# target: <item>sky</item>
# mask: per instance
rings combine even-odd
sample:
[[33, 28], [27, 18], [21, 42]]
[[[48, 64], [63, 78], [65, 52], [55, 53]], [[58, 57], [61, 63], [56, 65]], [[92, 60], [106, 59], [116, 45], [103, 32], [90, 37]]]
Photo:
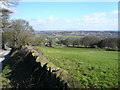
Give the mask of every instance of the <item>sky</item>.
[[118, 2], [19, 2], [19, 4], [18, 6], [13, 8], [13, 10], [15, 13], [11, 15], [11, 19], [24, 19], [28, 21], [29, 21], [30, 25], [34, 26], [33, 27], [36, 31], [51, 30], [67, 30], [65, 31], [74, 30], [94, 30], [94, 31], [98, 30], [102, 31], [109, 30], [118, 30]]

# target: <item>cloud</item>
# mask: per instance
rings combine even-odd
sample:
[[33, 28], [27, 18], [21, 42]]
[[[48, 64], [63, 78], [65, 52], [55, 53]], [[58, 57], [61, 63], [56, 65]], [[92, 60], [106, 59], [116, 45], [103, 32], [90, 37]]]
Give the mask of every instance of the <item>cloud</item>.
[[55, 16], [52, 15], [48, 17], [48, 20], [51, 21], [57, 21], [59, 18]]
[[74, 19], [78, 22], [80, 21], [80, 18], [78, 18]]
[[71, 20], [67, 19], [65, 19], [64, 22], [68, 23], [73, 22]]
[[19, 0], [22, 2], [119, 2], [119, 0], [83, 0], [85, 1], [81, 0]]
[[59, 19], [57, 17], [53, 16], [50, 16], [45, 19], [33, 19], [29, 20], [30, 23], [34, 24], [38, 23], [36, 24], [45, 24], [49, 23], [50, 24], [58, 21]]
[[32, 19], [29, 21], [32, 26], [37, 30], [53, 30], [51, 29], [55, 30], [59, 29], [58, 30], [62, 29], [66, 29], [64, 27], [66, 26], [62, 24], [64, 24], [64, 20], [59, 18], [55, 16], [50, 16], [45, 19]]
[[113, 21], [112, 20], [107, 18], [103, 18], [93, 17], [84, 17], [83, 22], [84, 20], [84, 22], [89, 24], [90, 23], [97, 24], [101, 23], [101, 24], [105, 23], [109, 23]]
[[98, 13], [93, 13], [89, 15], [86, 15], [82, 17], [74, 18], [61, 18], [53, 15], [49, 16], [45, 19], [31, 19], [30, 22], [36, 30], [109, 30], [107, 29], [112, 30], [117, 30], [118, 24], [117, 25], [118, 21], [119, 20], [115, 17], [113, 17], [115, 16], [111, 13], [110, 17], [109, 14], [111, 12], [106, 13], [105, 12], [102, 12]]
[[119, 12], [120, 14], [120, 10], [118, 11], [119, 10], [115, 10], [111, 11], [111, 14], [116, 15], [118, 15]]
[[102, 23], [100, 24], [105, 23], [110, 23], [111, 21], [111, 19], [107, 18], [107, 13], [102, 13], [104, 12], [100, 13], [94, 13], [90, 15], [86, 16], [83, 17], [83, 21], [86, 23], [93, 23], [95, 24]]
[[96, 17], [102, 17], [107, 15], [107, 13], [103, 12], [99, 13], [93, 13], [93, 16]]
[[84, 29], [100, 30], [118, 30], [118, 18], [116, 17], [113, 16], [115, 15], [109, 14], [111, 12], [106, 13], [100, 12], [102, 13], [95, 13], [85, 16], [84, 16], [82, 21], [84, 24], [85, 25], [81, 25], [81, 22], [80, 25], [84, 27], [86, 27]]

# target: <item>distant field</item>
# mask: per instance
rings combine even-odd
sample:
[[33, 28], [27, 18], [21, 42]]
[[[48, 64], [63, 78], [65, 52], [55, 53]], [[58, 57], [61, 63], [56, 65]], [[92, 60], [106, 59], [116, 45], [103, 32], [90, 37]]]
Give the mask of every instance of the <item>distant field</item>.
[[107, 51], [96, 49], [77, 48], [57, 47], [55, 48], [44, 47], [37, 47], [44, 52], [44, 56], [52, 62], [57, 66], [62, 68], [66, 70], [76, 79], [81, 83], [81, 87], [96, 87], [113, 88], [117, 88], [118, 86], [118, 52], [114, 51]]
[[36, 36], [45, 36], [50, 38], [54, 37], [58, 37], [59, 39], [59, 37], [66, 38], [80, 38], [85, 36], [75, 35], [64, 35], [60, 34], [58, 35], [54, 35], [42, 34], [36, 34]]
[[46, 37], [58, 37], [71, 38], [80, 38], [85, 36], [72, 35], [58, 35], [52, 36], [54, 35], [50, 35]]

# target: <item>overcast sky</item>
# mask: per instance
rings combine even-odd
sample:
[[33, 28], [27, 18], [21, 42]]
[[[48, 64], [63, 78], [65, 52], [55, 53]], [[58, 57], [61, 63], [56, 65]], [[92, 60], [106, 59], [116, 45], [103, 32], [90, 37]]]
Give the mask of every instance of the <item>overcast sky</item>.
[[102, 30], [100, 31], [109, 30], [118, 30], [118, 3], [116, 2], [20, 2], [18, 6], [15, 8], [14, 9], [15, 13], [11, 16], [11, 19], [24, 19], [30, 22], [30, 23], [36, 31], [37, 30]]

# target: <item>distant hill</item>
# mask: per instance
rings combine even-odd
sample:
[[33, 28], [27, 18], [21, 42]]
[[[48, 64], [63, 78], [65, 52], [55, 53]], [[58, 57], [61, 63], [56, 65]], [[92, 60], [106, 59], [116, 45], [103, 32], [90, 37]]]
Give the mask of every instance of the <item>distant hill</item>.
[[85, 36], [95, 36], [103, 38], [109, 38], [107, 37], [111, 38], [115, 38], [118, 37], [118, 31], [82, 31], [84, 30], [76, 31], [62, 31], [64, 30], [60, 31], [55, 30], [57, 31], [52, 30], [54, 31], [50, 30], [52, 31], [47, 30], [45, 31], [35, 31], [35, 33], [40, 33], [40, 34], [44, 33], [42, 34], [55, 35], [72, 35]]

